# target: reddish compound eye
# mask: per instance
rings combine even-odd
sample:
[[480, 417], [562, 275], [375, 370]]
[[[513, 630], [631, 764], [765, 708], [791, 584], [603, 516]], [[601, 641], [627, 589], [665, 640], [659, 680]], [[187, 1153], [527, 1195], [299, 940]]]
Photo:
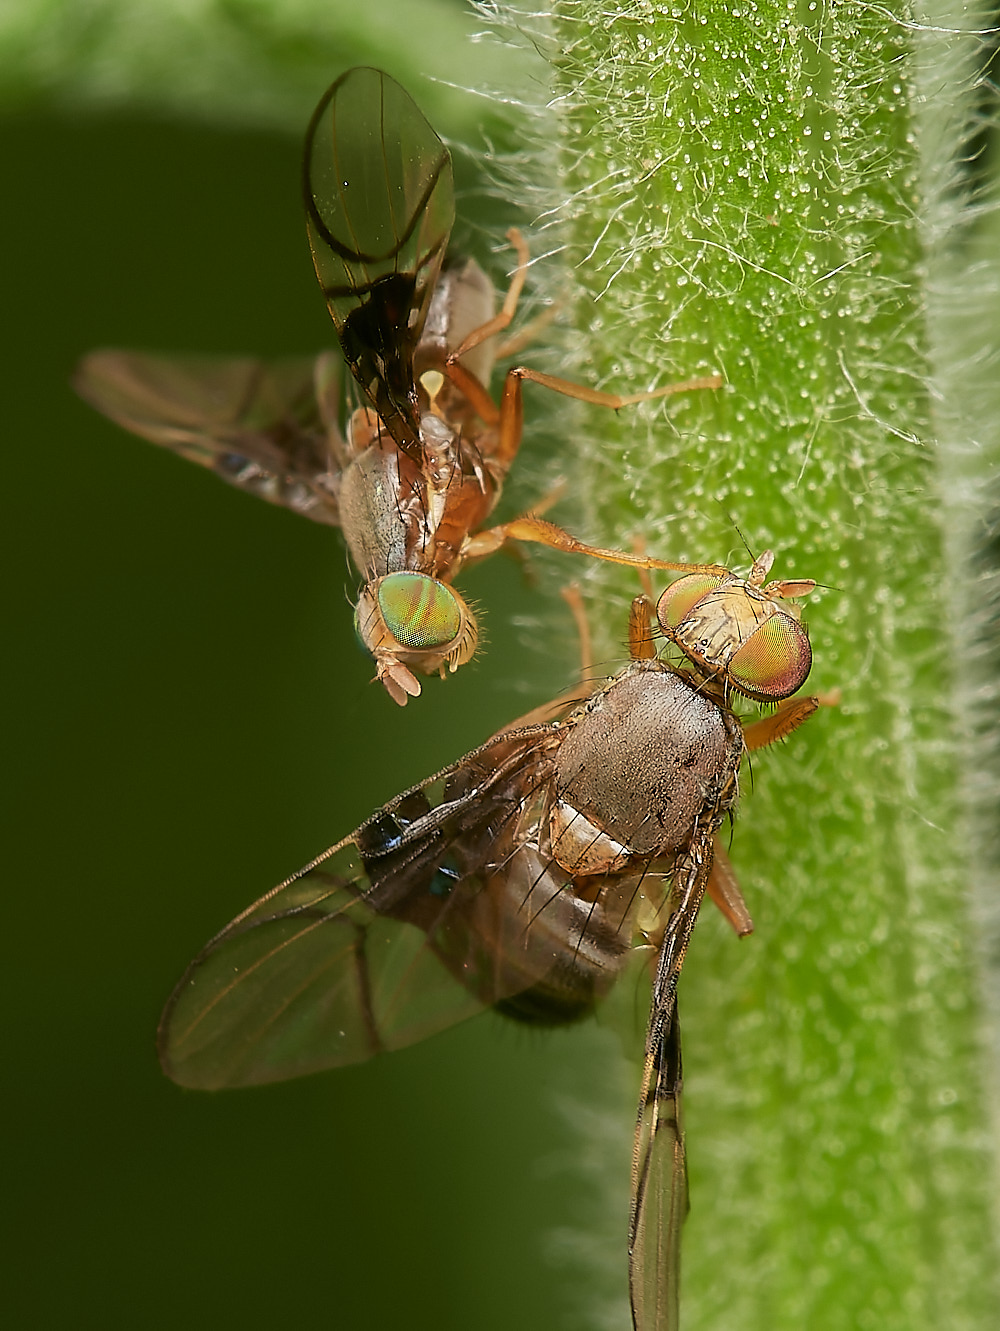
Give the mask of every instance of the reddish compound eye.
[[706, 595], [717, 588], [722, 580], [721, 575], [693, 574], [678, 580], [665, 590], [658, 600], [656, 613], [659, 623], [664, 630], [675, 629], [686, 619], [696, 604]]
[[803, 684], [811, 669], [812, 653], [807, 633], [800, 623], [788, 615], [778, 612], [765, 620], [741, 645], [729, 662], [727, 671], [731, 684], [749, 698], [759, 701], [778, 701], [791, 695]]

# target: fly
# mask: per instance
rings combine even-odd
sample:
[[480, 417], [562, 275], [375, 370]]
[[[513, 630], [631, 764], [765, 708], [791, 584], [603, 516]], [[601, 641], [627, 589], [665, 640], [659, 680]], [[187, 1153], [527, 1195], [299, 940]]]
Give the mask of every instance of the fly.
[[[522, 382], [527, 379], [583, 401], [613, 408], [682, 391], [720, 386], [715, 375], [626, 396], [600, 392], [517, 365], [506, 373], [498, 404], [487, 389], [494, 361], [524, 344], [518, 337], [497, 345], [514, 316], [528, 267], [528, 250], [519, 231], [508, 232], [518, 260], [499, 312], [494, 287], [474, 260], [448, 256], [454, 209], [450, 153], [407, 93], [381, 70], [355, 67], [338, 79], [320, 100], [306, 133], [302, 182], [314, 266], [337, 332], [341, 353], [271, 363], [249, 358], [167, 357], [112, 350], [93, 351], [78, 366], [75, 387], [88, 402], [125, 428], [212, 470], [224, 480], [316, 521], [340, 527], [362, 582], [354, 619], [359, 639], [375, 659], [378, 678], [400, 706], [422, 691], [418, 675], [452, 672], [474, 655], [480, 634], [473, 610], [451, 583], [463, 566], [491, 554], [508, 540], [532, 542], [644, 568], [679, 569], [689, 567], [585, 545], [534, 512], [492, 528], [486, 525], [522, 441]], [[342, 365], [353, 375], [355, 408], [348, 411]]]
[[[614, 677], [520, 719], [450, 767], [391, 801], [353, 832], [238, 916], [195, 958], [167, 1004], [159, 1030], [160, 1057], [167, 1074], [184, 1086], [213, 1090], [277, 1081], [355, 1062], [414, 1043], [490, 1006], [519, 1021], [553, 1025], [579, 1020], [607, 995], [638, 945], [655, 956], [635, 1140], [628, 1250], [633, 1321], [637, 1331], [672, 1331], [678, 1324], [679, 1239], [687, 1204], [676, 996], [678, 980], [703, 896], [707, 891], [739, 935], [751, 932], [752, 922], [717, 833], [735, 805], [742, 756], [788, 736], [818, 708], [818, 697], [794, 697], [812, 668], [808, 637], [794, 599], [813, 591], [813, 581], [765, 582], [774, 557], [765, 551], [745, 580], [729, 572], [683, 577], [664, 592], [656, 606], [656, 626], [680, 650], [678, 663], [656, 656], [651, 601], [637, 597], [629, 617], [630, 663]], [[730, 706], [735, 694], [776, 704], [771, 714], [743, 725]]]

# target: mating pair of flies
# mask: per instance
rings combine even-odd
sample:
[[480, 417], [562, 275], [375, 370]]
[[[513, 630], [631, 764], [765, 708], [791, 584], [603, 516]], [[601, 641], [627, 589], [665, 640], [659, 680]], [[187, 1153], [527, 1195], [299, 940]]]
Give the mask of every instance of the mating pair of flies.
[[[587, 545], [533, 513], [490, 528], [486, 524], [521, 441], [523, 380], [609, 408], [720, 383], [710, 377], [624, 397], [597, 392], [518, 366], [506, 372], [498, 405], [487, 390], [493, 362], [524, 345], [518, 337], [496, 345], [515, 313], [529, 259], [521, 235], [511, 232], [518, 265], [498, 313], [493, 287], [476, 263], [445, 256], [454, 214], [449, 153], [407, 94], [383, 72], [362, 67], [337, 79], [317, 107], [306, 136], [304, 181], [309, 240], [357, 400], [341, 433], [345, 389], [336, 355], [286, 362], [154, 357], [114, 351], [93, 352], [77, 371], [78, 391], [112, 419], [262, 497], [341, 529], [362, 579], [355, 624], [387, 691], [400, 705], [421, 692], [417, 674], [456, 669], [473, 655], [479, 635], [473, 613], [451, 582], [462, 566], [515, 540], [640, 567], [684, 572], [655, 605], [655, 629], [675, 648], [673, 662], [656, 655], [652, 601], [638, 596], [629, 612], [629, 664], [611, 680], [591, 684], [522, 718], [440, 773], [388, 803], [363, 825], [241, 914], [201, 951], [169, 999], [158, 1034], [162, 1066], [181, 1085], [206, 1089], [261, 1084], [342, 1065], [413, 1043], [490, 1006], [517, 1020], [555, 1026], [591, 1013], [636, 955], [647, 955], [653, 988], [633, 1154], [628, 1276], [637, 1331], [665, 1331], [678, 1325], [679, 1234], [686, 1207], [677, 982], [703, 896], [708, 893], [740, 935], [752, 931], [750, 917], [716, 833], [735, 807], [742, 756], [790, 734], [818, 707], [818, 698], [791, 698], [808, 677], [812, 652], [794, 600], [815, 588], [813, 581], [765, 581], [774, 557], [765, 551], [744, 580], [718, 565], [677, 564]], [[777, 708], [745, 726], [730, 708], [736, 694]]]

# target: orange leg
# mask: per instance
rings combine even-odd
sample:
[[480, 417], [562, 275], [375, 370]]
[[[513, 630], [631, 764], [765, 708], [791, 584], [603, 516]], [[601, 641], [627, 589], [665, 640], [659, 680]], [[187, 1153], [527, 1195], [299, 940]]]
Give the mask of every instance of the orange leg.
[[807, 696], [792, 699], [785, 702], [774, 712], [747, 725], [744, 730], [744, 740], [748, 751], [755, 751], [768, 746], [787, 737], [817, 710], [819, 703], [817, 697]]
[[[516, 250], [518, 261], [500, 311], [494, 317], [470, 332], [457, 349], [448, 355], [445, 365], [445, 373], [472, 405], [477, 414], [486, 425], [497, 426], [501, 419], [501, 412], [494, 402], [486, 386], [470, 371], [459, 363], [462, 356], [507, 327], [513, 318], [524, 286], [529, 259], [528, 247], [519, 230], [511, 227], [506, 236]], [[508, 451], [502, 454], [504, 462], [508, 465], [516, 455], [520, 442], [521, 432], [519, 424], [515, 438]]]
[[538, 383], [566, 396], [617, 411], [625, 406], [657, 399], [682, 392], [719, 388], [724, 381], [717, 375], [693, 378], [682, 382], [666, 385], [657, 389], [631, 394], [608, 393], [519, 365], [508, 372], [508, 377], [514, 377], [518, 382], [525, 380]]
[[520, 381], [514, 368], [507, 373], [504, 380], [497, 419], [498, 435], [497, 456], [509, 466], [520, 446], [523, 430], [523, 397]]
[[655, 658], [656, 652], [652, 630], [652, 604], [646, 597], [640, 596], [633, 599], [630, 606], [628, 629], [628, 642], [630, 658], [634, 660]]
[[692, 564], [658, 560], [638, 553], [634, 554], [590, 545], [577, 539], [558, 526], [530, 513], [507, 523], [478, 533], [463, 546], [462, 561], [481, 558], [493, 552], [507, 540], [517, 540], [545, 545], [564, 552], [581, 554], [606, 561], [643, 569], [668, 570], [689, 573], [693, 572], [723, 575], [727, 572], [723, 566], [715, 564]]
[[706, 888], [707, 893], [739, 937], [744, 937], [753, 932], [753, 923], [744, 899], [731, 861], [716, 837], [713, 864]]
[[[501, 420], [501, 413], [487, 389], [473, 373], [457, 363], [452, 363], [450, 357], [445, 367], [448, 377], [471, 404], [479, 417], [487, 426], [497, 427]], [[513, 451], [506, 460], [508, 465], [516, 454], [520, 441], [520, 433]]]
[[822, 705], [834, 705], [839, 697], [839, 693], [835, 695], [798, 697], [787, 700], [772, 713], [744, 726], [744, 742], [748, 751], [756, 751], [786, 738], [800, 726]]
[[588, 620], [579, 585], [575, 583], [561, 589], [561, 594], [572, 612], [578, 635], [581, 663], [581, 679], [587, 680], [593, 677], [593, 666], [592, 641]]
[[[654, 605], [657, 599], [654, 594], [652, 583], [648, 570], [639, 567], [637, 574], [643, 594]], [[633, 553], [638, 556], [644, 555], [646, 546], [645, 539], [640, 533], [633, 537], [632, 546]]]
[[[518, 262], [501, 309], [493, 318], [471, 332], [456, 350], [446, 358], [445, 372], [468, 399], [484, 423], [499, 426], [499, 439], [495, 456], [500, 464], [509, 466], [519, 449], [523, 430], [522, 381], [526, 379], [575, 399], [616, 410], [625, 406], [682, 392], [718, 388], [723, 382], [719, 375], [695, 378], [649, 391], [632, 394], [607, 393], [522, 366], [512, 368], [506, 375], [498, 410], [485, 386], [469, 371], [459, 363], [462, 356], [507, 327], [513, 318], [524, 285], [529, 259], [529, 251], [522, 235], [516, 228], [511, 228], [506, 235], [517, 252]], [[504, 351], [519, 349], [525, 339], [519, 336], [507, 342]], [[540, 321], [536, 321], [528, 332], [535, 332]]]
[[513, 319], [524, 285], [530, 257], [528, 247], [520, 231], [516, 228], [510, 228], [505, 235], [517, 253], [518, 261], [501, 309], [494, 317], [470, 332], [457, 349], [449, 355], [447, 362], [449, 369], [464, 355], [497, 333], [507, 328]]
[[562, 302], [554, 302], [546, 307], [535, 317], [514, 334], [505, 339], [496, 349], [496, 358], [500, 360], [512, 357], [537, 340], [539, 334], [553, 322], [563, 307]]
[[630, 394], [607, 393], [518, 365], [507, 372], [502, 390], [499, 413], [499, 438], [497, 456], [508, 463], [514, 457], [520, 444], [523, 425], [522, 384], [524, 380], [534, 382], [571, 398], [617, 410], [625, 406], [682, 392], [718, 388], [723, 382], [720, 376], [711, 376], [692, 379], [645, 392]]

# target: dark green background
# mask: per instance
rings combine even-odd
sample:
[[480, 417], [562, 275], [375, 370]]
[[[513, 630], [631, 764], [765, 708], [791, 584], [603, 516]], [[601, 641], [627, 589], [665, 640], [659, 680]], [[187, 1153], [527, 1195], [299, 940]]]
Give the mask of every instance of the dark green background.
[[[557, 600], [526, 586], [514, 563], [496, 558], [463, 582], [488, 607], [488, 647], [473, 665], [402, 712], [368, 682], [371, 666], [354, 646], [348, 597], [354, 585], [337, 534], [257, 502], [114, 428], [74, 398], [67, 384], [75, 359], [92, 345], [284, 355], [329, 346], [333, 333], [309, 263], [298, 193], [297, 141], [149, 124], [37, 118], [3, 125], [4, 412], [8, 607], [7, 762], [11, 827], [4, 956], [5, 1262], [3, 1302], [17, 1327], [176, 1327], [543, 1328], [575, 1323], [544, 1245], [554, 1229], [576, 1223], [587, 1198], [565, 1163], [558, 1095], [595, 1035], [528, 1035], [489, 1015], [403, 1054], [292, 1085], [216, 1096], [182, 1092], [160, 1076], [152, 1042], [159, 1009], [189, 958], [230, 917], [401, 789], [456, 757], [566, 682], [569, 666], [531, 652], [510, 619], [564, 614]], [[609, 1260], [625, 1282], [624, 1240]]]

